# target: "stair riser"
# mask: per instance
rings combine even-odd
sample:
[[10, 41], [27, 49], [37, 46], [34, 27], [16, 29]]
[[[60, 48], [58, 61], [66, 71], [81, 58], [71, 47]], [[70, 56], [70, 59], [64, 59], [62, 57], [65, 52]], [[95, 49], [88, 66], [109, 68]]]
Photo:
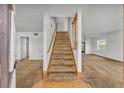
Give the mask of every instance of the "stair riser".
[[[48, 78], [48, 81], [56, 81], [54, 82], [59, 81], [57, 82], [61, 81], [59, 82], [64, 81], [75, 81], [77, 79], [76, 75], [74, 76], [66, 76], [66, 77], [59, 75], [55, 76], [50, 76], [52, 77]], [[56, 77], [56, 78], [55, 79], [55, 77]]]
[[54, 50], [53, 53], [54, 54], [70, 54], [71, 53], [72, 55], [72, 51], [65, 51], [67, 52], [63, 51], [58, 51]]
[[60, 48], [70, 48], [70, 45], [56, 45], [53, 47]]
[[58, 59], [56, 58], [61, 59], [61, 58], [66, 59], [73, 59], [73, 56], [68, 56], [70, 57], [66, 56], [62, 57], [64, 56], [52, 56], [53, 59]]
[[71, 71], [58, 71], [52, 70], [54, 71], [47, 71], [50, 73], [75, 73], [76, 71], [77, 70]]
[[50, 58], [53, 60], [72, 60], [72, 58]]
[[[61, 50], [66, 50], [62, 52], [69, 52], [67, 51], [73, 52], [71, 50], [73, 49], [69, 48], [66, 47], [64, 48], [65, 47], [61, 47], [57, 48], [59, 47], [55, 47], [54, 46], [53, 51]], [[60, 51], [58, 51], [58, 52], [59, 52]]]
[[57, 52], [62, 51], [66, 51], [64, 52], [69, 51], [71, 51], [71, 49], [60, 49], [52, 48], [56, 50], [53, 51], [59, 51]]
[[53, 47], [60, 48], [70, 48], [70, 45], [56, 45]]
[[55, 64], [51, 64], [51, 66], [61, 66], [59, 65], [64, 66], [74, 66], [75, 64], [70, 63], [72, 64], [63, 64], [59, 63], [61, 64], [57, 63], [59, 64], [53, 63]]
[[56, 42], [55, 45], [70, 45], [70, 43], [60, 42]]

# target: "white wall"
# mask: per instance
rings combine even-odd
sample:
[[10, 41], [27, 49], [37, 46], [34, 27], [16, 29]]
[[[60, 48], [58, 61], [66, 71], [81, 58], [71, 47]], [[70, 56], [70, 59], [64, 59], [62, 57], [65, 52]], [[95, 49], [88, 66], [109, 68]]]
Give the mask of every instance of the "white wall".
[[[43, 20], [44, 18], [43, 23], [43, 64], [44, 62], [43, 66], [43, 70], [46, 71], [47, 71], [48, 66], [51, 53], [51, 51], [48, 52], [49, 47], [51, 43], [52, 38], [55, 30], [55, 27], [56, 23], [54, 18], [50, 17], [48, 13], [46, 12], [44, 12]], [[53, 43], [52, 44], [53, 46]]]
[[[51, 17], [48, 17], [49, 21], [48, 19], [49, 23], [48, 21], [49, 24], [47, 36], [47, 65], [48, 63], [49, 64], [52, 51], [52, 50], [51, 48], [49, 52], [48, 50], [50, 45], [50, 43], [52, 48], [55, 38], [54, 33], [56, 25], [55, 19]], [[52, 39], [53, 37], [53, 41], [51, 41]], [[47, 66], [46, 68], [48, 68], [48, 65]], [[52, 24], [52, 28], [51, 26]], [[55, 32], [55, 34], [56, 34], [56, 33]], [[52, 42], [52, 43], [51, 44], [51, 42]]]
[[68, 18], [66, 17], [58, 17], [56, 18], [57, 26], [57, 31], [68, 31]]
[[85, 53], [87, 54], [91, 54], [92, 48], [92, 40], [93, 39], [89, 38], [87, 40], [86, 38], [85, 49]]
[[[92, 48], [91, 53], [106, 57], [117, 60], [122, 61], [123, 61], [123, 43], [122, 32], [121, 31], [117, 31], [115, 32], [114, 32], [101, 36], [94, 38], [93, 37], [92, 44]], [[97, 45], [96, 41], [100, 39], [106, 39], [107, 41], [107, 49], [105, 50], [97, 50]]]
[[49, 23], [48, 25], [49, 22], [48, 21], [49, 17], [47, 12], [44, 12], [43, 19], [43, 70], [46, 71], [47, 69], [48, 64], [47, 51], [48, 48], [47, 43], [48, 45], [47, 40], [47, 35], [48, 29]]
[[78, 54], [77, 52], [77, 57], [78, 61], [77, 59], [78, 65], [77, 63], [78, 72], [81, 72], [82, 70], [82, 60], [81, 49], [82, 35], [82, 12], [80, 11], [78, 11], [78, 14], [77, 21], [78, 19], [77, 24], [77, 31], [78, 29], [77, 37], [77, 41], [78, 39], [77, 44], [77, 48], [78, 46], [77, 50]]
[[37, 32], [38, 34], [38, 36], [34, 36], [34, 33], [36, 32], [17, 32], [16, 35], [16, 59], [19, 60], [21, 59], [21, 46], [20, 48], [21, 44], [20, 46], [21, 42], [21, 37], [29, 37], [29, 58], [30, 60], [37, 59], [42, 59], [43, 55], [43, 33], [41, 32]]
[[49, 48], [53, 34], [54, 34], [55, 28], [56, 23], [54, 18], [50, 17], [48, 17], [48, 22], [49, 20], [48, 24], [48, 28], [47, 39], [47, 46], [48, 44], [47, 49], [49, 49]]

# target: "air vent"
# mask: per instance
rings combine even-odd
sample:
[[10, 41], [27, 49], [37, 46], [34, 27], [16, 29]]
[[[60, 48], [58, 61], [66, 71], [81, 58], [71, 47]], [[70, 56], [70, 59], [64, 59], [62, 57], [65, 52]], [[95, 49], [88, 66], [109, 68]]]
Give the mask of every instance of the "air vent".
[[38, 33], [34, 33], [34, 36], [38, 36]]

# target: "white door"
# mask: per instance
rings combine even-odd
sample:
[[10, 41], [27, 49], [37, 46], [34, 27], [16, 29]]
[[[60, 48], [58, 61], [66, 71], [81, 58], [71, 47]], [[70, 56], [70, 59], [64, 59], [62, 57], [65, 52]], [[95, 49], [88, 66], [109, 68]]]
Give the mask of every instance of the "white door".
[[21, 37], [21, 59], [27, 58], [27, 46], [26, 41], [26, 37]]

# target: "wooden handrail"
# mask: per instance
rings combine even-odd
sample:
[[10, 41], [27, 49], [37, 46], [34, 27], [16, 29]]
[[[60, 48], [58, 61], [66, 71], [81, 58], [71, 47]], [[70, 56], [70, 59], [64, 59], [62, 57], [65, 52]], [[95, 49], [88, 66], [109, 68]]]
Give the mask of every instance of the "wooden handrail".
[[72, 20], [72, 29], [74, 33], [74, 38], [73, 45], [73, 49], [77, 49], [77, 43], [76, 38], [76, 34], [77, 28], [76, 30], [77, 20], [77, 16], [78, 18], [77, 12]]
[[52, 44], [54, 39], [57, 28], [57, 23], [56, 26], [51, 40], [50, 45], [48, 49], [47, 53], [50, 52], [51, 48], [52, 48]]

